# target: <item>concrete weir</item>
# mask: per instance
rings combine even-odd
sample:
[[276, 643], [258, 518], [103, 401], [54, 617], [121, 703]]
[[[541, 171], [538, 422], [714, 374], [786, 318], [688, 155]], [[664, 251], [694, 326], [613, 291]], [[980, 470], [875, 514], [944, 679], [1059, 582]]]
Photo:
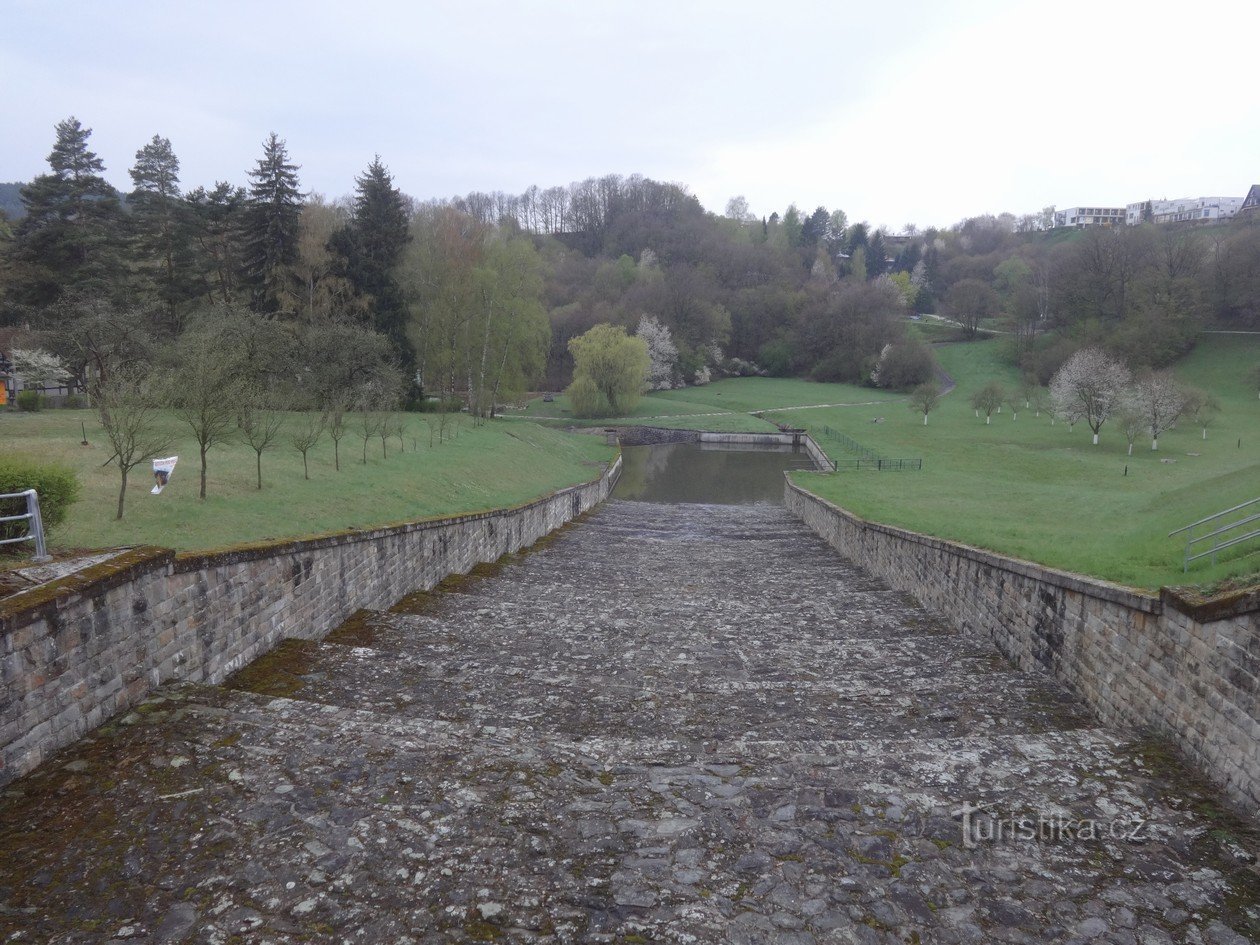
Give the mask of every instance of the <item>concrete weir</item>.
[[1163, 748], [1096, 723], [1088, 708], [1048, 675], [1017, 670], [984, 638], [960, 632], [840, 555], [779, 506], [658, 505], [612, 499], [533, 549], [380, 609], [361, 610], [322, 639], [292, 639], [222, 683], [169, 685], [7, 788], [0, 812], [0, 929], [6, 942], [330, 942], [1078, 943], [1242, 945], [1260, 938], [1255, 824], [1232, 817], [1214, 792]]

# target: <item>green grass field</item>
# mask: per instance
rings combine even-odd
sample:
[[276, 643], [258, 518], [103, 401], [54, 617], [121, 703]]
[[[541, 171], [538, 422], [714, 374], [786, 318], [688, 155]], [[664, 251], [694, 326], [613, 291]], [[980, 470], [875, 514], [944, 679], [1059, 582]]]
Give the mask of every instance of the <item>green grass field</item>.
[[626, 416], [591, 420], [573, 420], [566, 396], [560, 395], [549, 405], [538, 398], [530, 402], [528, 412], [516, 415], [536, 419], [558, 419], [574, 425], [641, 424], [661, 427], [729, 432], [774, 431], [774, 425], [751, 414], [755, 411], [783, 411], [782, 421], [791, 423], [792, 409], [804, 405], [827, 404], [861, 405], [895, 400], [897, 395], [853, 385], [822, 383], [786, 378], [729, 378], [698, 387], [656, 392], [644, 396], [634, 410]]
[[1121, 431], [1104, 425], [1099, 446], [1091, 446], [1091, 432], [1082, 423], [1073, 430], [1025, 410], [1014, 419], [1007, 408], [988, 425], [968, 407], [969, 394], [992, 378], [1014, 386], [1017, 372], [997, 359], [997, 341], [938, 347], [938, 359], [959, 385], [922, 426], [922, 416], [902, 406], [879, 411], [885, 422], [869, 423], [876, 411], [819, 409], [792, 413], [838, 459], [847, 455], [820, 433], [827, 424], [886, 457], [923, 457], [923, 472], [843, 472], [833, 475], [794, 473], [797, 482], [858, 515], [1132, 586], [1151, 589], [1167, 584], [1208, 583], [1260, 571], [1260, 553], [1253, 551], [1212, 567], [1203, 561], [1181, 574], [1182, 540], [1166, 537], [1173, 529], [1260, 495], [1260, 401], [1243, 380], [1248, 367], [1260, 361], [1260, 338], [1207, 336], [1176, 370], [1187, 381], [1215, 393], [1224, 407], [1203, 440], [1199, 429], [1185, 421], [1161, 438], [1159, 452], [1151, 452], [1147, 442], [1137, 442], [1131, 457]]
[[[598, 463], [611, 459], [614, 451], [596, 436], [567, 434], [538, 425], [497, 421], [475, 428], [465, 416], [457, 436], [431, 448], [424, 415], [406, 414], [405, 453], [393, 439], [384, 459], [379, 439], [369, 442], [367, 465], [362, 464], [362, 439], [356, 435], [354, 421], [341, 445], [341, 472], [334, 471], [332, 443], [326, 438], [310, 452], [310, 481], [303, 479], [301, 457], [285, 439], [263, 458], [264, 490], [256, 490], [254, 452], [238, 441], [210, 452], [207, 500], [198, 500], [198, 461], [195, 443], [172, 416], [163, 420], [178, 437], [170, 453], [181, 456], [174, 477], [162, 496], [149, 495], [153, 480], [147, 465], [133, 471], [128, 490], [126, 518], [115, 522], [118, 470], [101, 466], [109, 453], [92, 411], [52, 410], [33, 414], [0, 411], [0, 454], [19, 454], [65, 463], [79, 474], [83, 492], [64, 523], [50, 537], [54, 550], [152, 544], [184, 550], [218, 548], [244, 542], [303, 536], [501, 507], [528, 501], [558, 488], [594, 478]], [[90, 448], [81, 446], [80, 421], [85, 421]]]

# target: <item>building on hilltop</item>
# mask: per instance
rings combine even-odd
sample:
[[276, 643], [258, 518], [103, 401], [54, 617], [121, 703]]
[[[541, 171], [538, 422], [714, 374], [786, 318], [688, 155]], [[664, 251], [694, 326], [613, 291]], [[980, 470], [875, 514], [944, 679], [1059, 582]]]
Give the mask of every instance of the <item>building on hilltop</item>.
[[1184, 198], [1173, 200], [1150, 200], [1127, 204], [1125, 223], [1133, 225], [1149, 222], [1157, 224], [1182, 223], [1211, 223], [1230, 219], [1242, 209], [1245, 198], [1214, 196], [1212, 197]]
[[1126, 212], [1125, 208], [1113, 207], [1075, 207], [1055, 212], [1055, 228], [1068, 227], [1082, 228], [1086, 226], [1115, 226], [1124, 225]]
[[1260, 217], [1260, 184], [1254, 184], [1250, 189], [1241, 206], [1238, 211], [1239, 215], [1246, 215], [1249, 217]]

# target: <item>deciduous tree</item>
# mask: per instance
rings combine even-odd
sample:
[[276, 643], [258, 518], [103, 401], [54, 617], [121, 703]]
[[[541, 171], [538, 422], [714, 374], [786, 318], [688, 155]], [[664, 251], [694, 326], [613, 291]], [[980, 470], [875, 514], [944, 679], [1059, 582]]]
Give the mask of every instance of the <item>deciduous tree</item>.
[[[649, 365], [647, 346], [642, 339], [628, 336], [623, 328], [602, 323], [568, 342], [575, 364], [574, 377], [576, 382], [584, 377], [598, 390], [602, 401], [600, 407], [606, 406], [611, 415], [622, 415], [632, 410], [642, 394], [643, 384]], [[580, 391], [589, 389], [584, 382]]]
[[653, 316], [644, 315], [640, 319], [635, 335], [646, 343], [649, 362], [645, 383], [648, 391], [665, 390], [673, 387], [678, 358], [678, 349], [674, 343], [669, 329]]
[[998, 410], [1007, 397], [1006, 393], [1003, 387], [995, 382], [990, 382], [974, 393], [971, 399], [971, 404], [977, 413], [984, 412], [986, 424], [990, 424], [992, 414]]
[[941, 393], [939, 386], [934, 381], [918, 385], [911, 393], [909, 399], [909, 408], [922, 413], [924, 426], [928, 424], [928, 416], [939, 404]]
[[1110, 356], [1100, 349], [1091, 347], [1082, 349], [1073, 354], [1052, 378], [1050, 386], [1051, 396], [1059, 413], [1065, 417], [1077, 417], [1085, 421], [1093, 431], [1093, 443], [1097, 445], [1101, 428], [1119, 405], [1122, 394], [1128, 386], [1131, 374], [1127, 366]]
[[1138, 375], [1134, 382], [1127, 405], [1131, 411], [1135, 411], [1140, 415], [1152, 441], [1151, 450], [1157, 450], [1160, 435], [1175, 425], [1186, 406], [1185, 394], [1172, 376], [1164, 372], [1145, 371]]
[[150, 373], [131, 367], [125, 367], [112, 373], [94, 387], [93, 396], [101, 424], [112, 451], [106, 463], [116, 466], [121, 474], [116, 513], [116, 520], [124, 518], [125, 501], [129, 475], [132, 469], [169, 450], [171, 438], [161, 425], [159, 393]]

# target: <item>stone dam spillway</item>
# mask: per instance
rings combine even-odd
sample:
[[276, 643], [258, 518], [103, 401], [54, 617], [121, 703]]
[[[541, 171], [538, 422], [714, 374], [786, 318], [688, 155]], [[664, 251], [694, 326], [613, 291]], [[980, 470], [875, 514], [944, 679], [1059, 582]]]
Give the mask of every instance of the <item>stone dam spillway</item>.
[[[673, 504], [611, 500], [533, 549], [380, 611], [363, 611], [321, 641], [288, 641], [220, 686], [171, 685], [6, 788], [0, 808], [0, 940], [20, 942], [269, 943], [578, 942], [895, 943], [1064, 942], [1237, 945], [1260, 938], [1253, 824], [1230, 816], [1211, 789], [1160, 746], [1105, 727], [1051, 678], [1015, 671], [987, 641], [959, 633], [832, 550], [778, 505]], [[1025, 818], [1053, 818], [1064, 829], [1024, 837]]]

